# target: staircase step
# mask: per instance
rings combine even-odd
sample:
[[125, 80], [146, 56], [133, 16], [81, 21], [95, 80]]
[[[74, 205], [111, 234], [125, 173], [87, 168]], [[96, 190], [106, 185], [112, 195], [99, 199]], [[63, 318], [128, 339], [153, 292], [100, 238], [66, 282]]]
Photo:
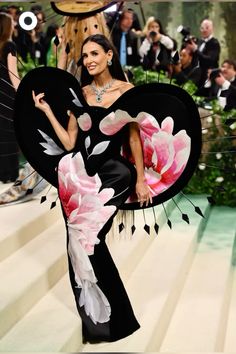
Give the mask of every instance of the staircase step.
[[[0, 206], [0, 212], [1, 216], [0, 221], [0, 262], [15, 252], [21, 247], [45, 230], [62, 216], [61, 210], [59, 205], [50, 210], [50, 202], [47, 204], [40, 204], [39, 196], [27, 202], [13, 205]], [[55, 200], [57, 194], [55, 189], [53, 188], [48, 197], [51, 200]]]
[[0, 338], [18, 321], [24, 316], [26, 312], [30, 310], [32, 306], [44, 296], [49, 289], [64, 275], [67, 270], [67, 258], [65, 252], [66, 246], [64, 220], [60, 220], [54, 224], [35, 238], [6, 259], [0, 265], [1, 293], [0, 304]]
[[72, 293], [68, 274], [66, 274], [14, 327], [0, 340], [0, 352], [50, 352], [64, 352], [66, 351], [77, 352], [82, 345], [81, 338], [81, 321], [76, 309], [74, 299]]
[[235, 337], [236, 329], [236, 267], [235, 269], [236, 263], [236, 234], [235, 236], [232, 259], [232, 266], [230, 275], [231, 285], [231, 295], [229, 301], [228, 312], [228, 316], [226, 324], [225, 339], [224, 348], [224, 352], [230, 352], [232, 353], [236, 351], [236, 335]]
[[[149, 350], [149, 344], [154, 337], [161, 341], [168, 326], [171, 315], [177, 302], [189, 268], [194, 257], [194, 253], [198, 239], [204, 228], [205, 218], [202, 218], [191, 209], [187, 200], [182, 198], [178, 205], [183, 211], [188, 213], [190, 220], [190, 225], [180, 221], [181, 215], [179, 210], [175, 208], [170, 216], [173, 226], [173, 231], [165, 224], [158, 237], [154, 239], [151, 246], [140, 260], [132, 275], [128, 280], [125, 285], [135, 312], [141, 326], [139, 330], [130, 336], [122, 340], [112, 343], [102, 343], [95, 346], [87, 344], [82, 348], [83, 352], [133, 352], [158, 351], [156, 350]], [[209, 209], [209, 205], [206, 198], [191, 196], [191, 201], [200, 207], [203, 213], [206, 215]]]
[[[135, 211], [135, 225], [136, 229], [133, 235], [131, 233], [131, 227], [133, 223], [132, 211], [130, 211], [124, 222], [127, 226], [120, 234], [118, 233], [119, 217], [114, 220], [112, 229], [107, 238], [107, 243], [113, 259], [122, 277], [123, 281], [126, 281], [137, 265], [144, 254], [152, 244], [156, 237], [160, 237], [156, 233], [154, 229], [155, 218], [156, 216], [156, 221], [159, 226], [159, 230], [158, 234], [161, 233], [162, 228], [166, 222], [166, 216], [163, 208], [160, 204], [153, 209], [149, 208], [144, 210], [139, 210]], [[169, 200], [164, 207], [169, 216], [176, 206], [172, 200]], [[150, 235], [144, 231], [145, 221], [150, 227]], [[175, 197], [176, 201], [180, 200], [180, 195]], [[121, 221], [122, 219], [122, 210], [121, 213]]]
[[180, 351], [180, 350], [188, 352], [197, 351], [201, 352], [209, 351], [218, 352], [223, 351], [225, 328], [230, 287], [231, 257], [235, 234], [236, 225], [235, 210], [227, 207], [213, 207], [202, 238], [198, 248], [191, 268], [189, 271], [182, 293], [172, 317], [171, 322], [161, 347], [156, 349], [162, 352]]

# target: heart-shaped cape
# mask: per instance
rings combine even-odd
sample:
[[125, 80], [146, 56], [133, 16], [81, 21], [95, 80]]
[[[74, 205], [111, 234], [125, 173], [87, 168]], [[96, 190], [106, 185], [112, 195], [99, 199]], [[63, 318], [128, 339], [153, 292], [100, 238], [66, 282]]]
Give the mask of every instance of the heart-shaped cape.
[[[108, 108], [104, 110], [104, 118], [100, 124], [101, 129], [103, 134], [112, 135], [119, 131], [122, 127], [130, 122], [138, 122], [142, 144], [145, 169], [145, 175], [153, 197], [153, 206], [162, 203], [179, 193], [189, 181], [197, 165], [201, 150], [201, 123], [197, 107], [192, 98], [187, 92], [175, 85], [160, 83], [153, 83], [135, 87], [126, 92]], [[84, 98], [78, 81], [68, 72], [56, 68], [46, 67], [40, 67], [29, 72], [22, 80], [18, 89], [15, 102], [15, 128], [19, 144], [23, 153], [29, 162], [39, 174], [52, 184], [57, 187], [57, 165], [61, 158], [67, 153], [55, 133], [45, 114], [35, 107], [32, 97], [32, 89], [37, 94], [41, 92], [45, 92], [45, 99], [50, 105], [55, 115], [63, 127], [67, 128], [68, 118], [68, 110], [72, 110], [77, 118], [81, 116], [81, 125], [86, 124], [84, 118], [88, 113], [93, 116], [93, 107], [88, 106]], [[139, 203], [132, 196], [121, 209], [130, 209], [139, 208]], [[124, 146], [122, 154], [132, 161]], [[94, 107], [94, 116], [90, 120], [96, 119], [96, 107]]]

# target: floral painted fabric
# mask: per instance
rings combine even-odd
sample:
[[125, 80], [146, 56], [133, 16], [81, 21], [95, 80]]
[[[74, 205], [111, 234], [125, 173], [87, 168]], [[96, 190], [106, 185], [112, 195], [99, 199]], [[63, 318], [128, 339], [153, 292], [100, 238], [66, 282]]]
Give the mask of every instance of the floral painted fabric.
[[[102, 181], [97, 173], [93, 176], [88, 176], [81, 153], [79, 152], [74, 155], [68, 154], [61, 159], [58, 169], [59, 191], [60, 198], [66, 215], [69, 234], [69, 241], [68, 252], [71, 259], [77, 285], [82, 289], [80, 297], [80, 306], [84, 306], [87, 315], [91, 317], [94, 323], [109, 321], [110, 311], [109, 304], [105, 296], [96, 284], [97, 280], [88, 256], [93, 254], [95, 245], [99, 243], [98, 234], [107, 221], [112, 217], [116, 210], [115, 205], [104, 205], [114, 197], [115, 192], [113, 188], [102, 188]], [[160, 126], [154, 117], [144, 112], [139, 113], [137, 117], [132, 117], [126, 112], [119, 109], [107, 115], [100, 121], [99, 130], [106, 136], [112, 136], [119, 132], [125, 124], [136, 121], [140, 128], [140, 135], [143, 147], [143, 153], [146, 179], [153, 196], [160, 194], [172, 185], [179, 178], [187, 163], [190, 151], [190, 139], [185, 130], [181, 130], [177, 134], [173, 135], [174, 122], [171, 117], [165, 117]], [[87, 132], [87, 136], [84, 141], [86, 152], [91, 143], [89, 132], [92, 126], [91, 117], [86, 113], [77, 118], [80, 129]], [[110, 142], [105, 140], [92, 147], [92, 155], [104, 154]], [[127, 202], [132, 201], [130, 197]]]
[[114, 194], [113, 188], [105, 188], [100, 191], [102, 184], [98, 175], [89, 177], [86, 172], [81, 154], [79, 153], [72, 157], [72, 154], [65, 155], [61, 160], [58, 167], [59, 195], [66, 215], [69, 235], [69, 240], [68, 251], [75, 275], [77, 286], [81, 288], [80, 300], [80, 306], [84, 306], [86, 314], [91, 318], [94, 323], [108, 322], [111, 312], [109, 304], [105, 296], [97, 285], [97, 280], [88, 256], [94, 253], [94, 246], [99, 242], [97, 235], [109, 218], [114, 214], [116, 207], [111, 205], [105, 206], [106, 202], [110, 200]]

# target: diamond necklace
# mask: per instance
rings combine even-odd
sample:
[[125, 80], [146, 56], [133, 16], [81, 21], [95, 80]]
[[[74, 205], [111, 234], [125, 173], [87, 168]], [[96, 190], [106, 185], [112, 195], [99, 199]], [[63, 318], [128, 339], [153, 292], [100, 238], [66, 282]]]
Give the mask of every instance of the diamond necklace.
[[90, 85], [91, 88], [95, 94], [96, 98], [96, 102], [100, 103], [102, 101], [102, 97], [105, 92], [112, 86], [115, 80], [116, 79], [113, 79], [105, 85], [100, 89], [97, 88], [94, 82], [94, 80]]

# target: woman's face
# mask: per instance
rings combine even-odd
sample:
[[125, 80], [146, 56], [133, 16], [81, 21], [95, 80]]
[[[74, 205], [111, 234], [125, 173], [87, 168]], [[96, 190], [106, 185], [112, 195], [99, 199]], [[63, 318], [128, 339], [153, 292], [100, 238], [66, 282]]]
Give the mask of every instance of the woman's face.
[[182, 49], [180, 53], [180, 61], [183, 67], [184, 67], [190, 64], [191, 63], [191, 59], [192, 59], [190, 54], [189, 53], [186, 49]]
[[83, 64], [86, 68], [87, 69], [89, 74], [93, 76], [98, 75], [102, 73], [106, 70], [108, 70], [108, 66], [107, 62], [112, 59], [112, 50], [110, 50], [106, 53], [103, 48], [103, 47], [98, 44], [94, 42], [87, 42], [83, 47], [82, 53], [83, 59]]
[[150, 32], [153, 31], [157, 33], [161, 32], [160, 31], [160, 27], [158, 23], [154, 21], [155, 22], [151, 22], [148, 28], [148, 29]]

